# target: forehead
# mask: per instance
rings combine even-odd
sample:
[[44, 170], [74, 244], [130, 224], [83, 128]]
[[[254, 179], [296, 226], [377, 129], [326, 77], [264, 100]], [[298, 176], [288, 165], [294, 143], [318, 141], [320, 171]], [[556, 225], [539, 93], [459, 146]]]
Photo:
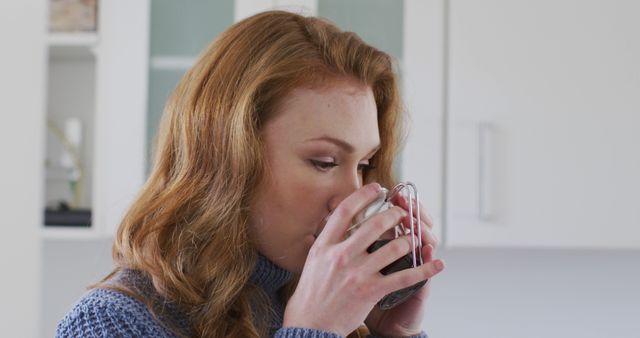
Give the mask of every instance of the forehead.
[[[364, 148], [369, 149], [379, 144], [379, 136], [376, 104], [371, 88], [365, 85], [352, 81], [335, 81], [320, 87], [303, 87], [294, 89], [285, 97], [271, 120], [265, 126], [264, 133], [271, 134], [277, 133], [279, 138], [286, 142], [298, 143], [306, 139], [327, 136], [341, 139], [353, 145], [355, 149]], [[266, 135], [272, 139], [276, 135]]]

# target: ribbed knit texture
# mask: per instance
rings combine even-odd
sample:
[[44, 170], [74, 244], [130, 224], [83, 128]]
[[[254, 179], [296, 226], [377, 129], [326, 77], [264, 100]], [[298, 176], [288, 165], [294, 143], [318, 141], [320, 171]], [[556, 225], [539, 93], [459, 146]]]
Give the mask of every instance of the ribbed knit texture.
[[[113, 283], [125, 286], [146, 299], [150, 299], [160, 311], [157, 319], [153, 316], [144, 303], [125, 294], [108, 289], [93, 289], [80, 299], [59, 323], [55, 337], [144, 337], [175, 338], [176, 336], [167, 326], [175, 327], [190, 336], [188, 317], [174, 304], [163, 299], [155, 290], [149, 278], [140, 271], [124, 269], [114, 279]], [[270, 336], [277, 338], [341, 338], [338, 334], [307, 328], [282, 328], [284, 305], [278, 298], [277, 291], [290, 281], [293, 275], [260, 255], [255, 270], [251, 277], [251, 282], [261, 287], [271, 300], [275, 316], [271, 320]], [[414, 338], [427, 338], [424, 334]]]

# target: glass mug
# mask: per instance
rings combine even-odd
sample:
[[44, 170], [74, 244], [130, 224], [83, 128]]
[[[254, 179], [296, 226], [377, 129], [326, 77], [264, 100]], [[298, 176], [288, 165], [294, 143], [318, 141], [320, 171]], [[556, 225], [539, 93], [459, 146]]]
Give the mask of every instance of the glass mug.
[[[403, 194], [407, 201], [415, 200], [415, 205], [417, 218], [409, 217], [410, 223], [407, 229], [407, 225], [400, 223], [394, 227], [395, 239], [402, 235], [411, 235], [412, 251], [384, 268], [380, 272], [384, 275], [410, 268], [414, 268], [423, 264], [422, 251], [422, 236], [420, 222], [420, 206], [418, 192], [414, 184], [409, 182], [396, 184], [393, 189], [389, 190], [383, 187], [379, 193], [378, 198], [358, 214], [347, 231], [349, 236], [358, 229], [361, 224], [372, 216], [388, 209], [394, 206], [390, 201], [398, 194]], [[381, 310], [385, 310], [390, 309], [402, 303], [408, 299], [427, 283], [428, 280], [423, 280], [413, 285], [393, 292], [382, 298], [378, 304]], [[392, 240], [393, 239], [379, 239], [366, 249], [370, 253], [374, 252]], [[409, 203], [409, 214], [413, 216], [413, 203]]]

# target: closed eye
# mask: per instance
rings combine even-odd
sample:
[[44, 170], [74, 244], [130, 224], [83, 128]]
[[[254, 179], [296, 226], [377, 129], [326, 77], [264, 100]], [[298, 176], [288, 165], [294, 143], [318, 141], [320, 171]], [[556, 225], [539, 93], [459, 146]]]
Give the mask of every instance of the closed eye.
[[359, 164], [358, 166], [358, 170], [361, 171], [367, 171], [377, 168], [374, 165], [370, 164]]
[[339, 164], [333, 161], [323, 161], [312, 159], [308, 161], [317, 169], [321, 171], [327, 171], [334, 167], [335, 167]]

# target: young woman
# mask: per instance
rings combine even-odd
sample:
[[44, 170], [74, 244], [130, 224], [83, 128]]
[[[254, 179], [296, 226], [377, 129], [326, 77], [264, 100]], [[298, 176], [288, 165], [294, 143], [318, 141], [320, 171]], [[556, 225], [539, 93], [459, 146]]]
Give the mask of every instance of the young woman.
[[208, 47], [180, 82], [165, 108], [151, 175], [121, 223], [112, 249], [117, 268], [83, 298], [58, 325], [58, 336], [241, 337], [336, 337], [361, 334], [357, 330], [364, 322], [372, 335], [388, 337], [426, 336], [421, 327], [428, 290], [428, 284], [403, 304], [383, 312], [376, 304], [384, 295], [432, 277], [444, 268], [442, 262], [431, 257], [436, 244], [426, 212], [422, 214], [424, 265], [384, 276], [378, 271], [411, 251], [411, 241], [404, 235], [370, 254], [366, 248], [400, 222], [408, 222], [408, 202], [399, 198], [396, 206], [367, 220], [350, 236], [345, 235], [355, 216], [377, 196], [381, 186], [393, 186], [392, 163], [397, 150], [402, 118], [397, 83], [390, 56], [364, 43], [359, 37], [322, 20], [274, 10], [249, 17], [226, 30]]

